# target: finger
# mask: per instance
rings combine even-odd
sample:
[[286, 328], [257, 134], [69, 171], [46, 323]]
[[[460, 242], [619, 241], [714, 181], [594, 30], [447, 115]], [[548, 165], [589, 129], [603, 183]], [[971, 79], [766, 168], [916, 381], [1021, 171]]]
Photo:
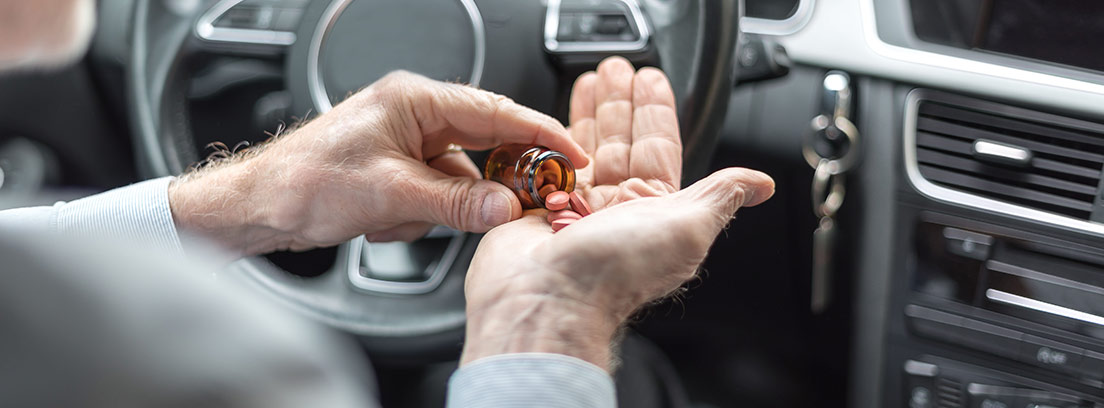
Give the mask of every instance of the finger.
[[428, 161], [427, 165], [447, 175], [457, 177], [469, 177], [478, 179], [482, 177], [481, 171], [469, 157], [464, 152], [447, 152], [436, 157]]
[[496, 182], [469, 177], [452, 177], [418, 162], [402, 163], [392, 183], [387, 184], [388, 211], [401, 221], [406, 222], [417, 221], [433, 223], [468, 232], [485, 232], [491, 228], [521, 217], [521, 203], [510, 189]]
[[[581, 167], [589, 163], [585, 153], [570, 137], [565, 127], [556, 120], [546, 115], [518, 104], [505, 96], [463, 85], [433, 81], [415, 74], [400, 72], [385, 77], [381, 86], [389, 94], [406, 96], [398, 99], [410, 102], [403, 107], [410, 110], [421, 132], [427, 139], [422, 142], [456, 143], [466, 148], [484, 150], [506, 143], [537, 144], [562, 152]], [[447, 139], [430, 141], [435, 136]]]
[[664, 184], [668, 192], [678, 191], [681, 182], [682, 150], [674, 93], [666, 76], [660, 70], [653, 68], [643, 68], [634, 75], [632, 97], [633, 102], [631, 154], [629, 176], [646, 180], [657, 180]]
[[595, 88], [595, 125], [596, 145], [594, 158], [597, 163], [594, 169], [594, 183], [601, 185], [617, 184], [629, 178], [630, 150], [632, 139], [632, 87], [634, 72], [632, 65], [623, 57], [609, 57], [599, 64], [597, 71], [598, 78]]
[[424, 237], [435, 225], [431, 223], [423, 222], [408, 222], [397, 226], [365, 235], [365, 239], [370, 242], [388, 242], [399, 241], [410, 242]]
[[774, 181], [767, 175], [761, 172], [744, 168], [726, 168], [713, 173], [676, 194], [678, 199], [683, 201], [688, 208], [694, 206], [701, 206], [717, 216], [717, 219], [726, 223], [739, 208], [754, 206], [766, 201], [773, 195], [775, 186]]
[[598, 78], [596, 72], [587, 72], [580, 76], [576, 81], [572, 89], [569, 117], [570, 131], [573, 138], [583, 149], [588, 154], [593, 154], [596, 148], [595, 133], [595, 87]]

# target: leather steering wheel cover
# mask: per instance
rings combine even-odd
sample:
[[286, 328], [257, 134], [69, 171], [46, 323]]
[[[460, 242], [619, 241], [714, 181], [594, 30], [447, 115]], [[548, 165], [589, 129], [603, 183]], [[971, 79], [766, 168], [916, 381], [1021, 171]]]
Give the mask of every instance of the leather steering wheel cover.
[[127, 101], [130, 113], [129, 118], [136, 135], [133, 139], [140, 175], [149, 178], [178, 174], [184, 170], [184, 164], [195, 160], [195, 151], [187, 122], [185, 106], [184, 81], [177, 75], [184, 64], [181, 59], [181, 51], [192, 34], [192, 21], [175, 15], [162, 2], [149, 0], [136, 0], [134, 6], [130, 40], [129, 60], [126, 69]]
[[[664, 16], [653, 16], [652, 20], [656, 22], [654, 41], [663, 68], [670, 77], [678, 105], [681, 135], [683, 140], [683, 186], [705, 176], [723, 124], [738, 65], [735, 60], [740, 33], [739, 22], [743, 14], [743, 0], [690, 0], [661, 6], [654, 1], [646, 2], [651, 12], [662, 12]], [[692, 61], [694, 64], [677, 64], [672, 61]]]

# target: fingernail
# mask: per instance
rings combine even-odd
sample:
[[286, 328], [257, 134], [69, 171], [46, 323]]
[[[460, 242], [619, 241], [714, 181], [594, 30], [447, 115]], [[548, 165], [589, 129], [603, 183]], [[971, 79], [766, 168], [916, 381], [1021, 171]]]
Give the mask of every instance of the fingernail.
[[486, 196], [483, 201], [481, 210], [481, 214], [483, 222], [486, 226], [491, 227], [497, 226], [510, 221], [511, 213], [511, 204], [509, 198], [504, 194], [497, 191]]

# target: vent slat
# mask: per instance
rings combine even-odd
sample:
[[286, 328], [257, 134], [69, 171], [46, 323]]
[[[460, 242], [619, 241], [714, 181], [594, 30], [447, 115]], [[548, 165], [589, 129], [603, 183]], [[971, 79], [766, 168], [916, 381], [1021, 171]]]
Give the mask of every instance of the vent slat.
[[1104, 139], [1065, 129], [1060, 127], [1019, 120], [936, 103], [925, 103], [920, 114], [926, 116], [937, 116], [962, 122], [975, 123], [980, 125], [1005, 129], [1017, 133], [1027, 133], [1062, 140], [1066, 140], [1104, 147]]
[[946, 170], [931, 166], [921, 165], [920, 170], [924, 177], [936, 182], [953, 186], [964, 187], [968, 189], [983, 192], [988, 192], [1001, 197], [1008, 201], [1023, 203], [1028, 202], [1040, 204], [1053, 211], [1057, 211], [1067, 215], [1087, 218], [1091, 213], [1093, 206], [1091, 202], [1079, 201], [1056, 195], [1019, 187], [1004, 184]]
[[1032, 167], [1081, 177], [1092, 179], [1099, 179], [1101, 174], [1099, 169], [1090, 169], [1048, 159], [1040, 158], [1035, 158], [1032, 162]]
[[918, 130], [931, 132], [963, 138], [975, 139], [984, 138], [1011, 144], [1030, 149], [1037, 152], [1089, 161], [1099, 164], [1104, 164], [1104, 155], [1040, 142], [1005, 134], [969, 127], [932, 118], [921, 117], [918, 122]]
[[[919, 146], [965, 155], [972, 155], [971, 151], [972, 143], [949, 137], [917, 131], [917, 145]], [[1101, 175], [1100, 168], [1092, 169], [1060, 162], [1053, 160], [1039, 157], [1032, 160], [1032, 167], [1038, 169], [1045, 170], [1088, 179], [1093, 180], [1098, 179]]]
[[926, 147], [966, 155], [971, 155], [972, 143], [958, 139], [934, 134], [921, 131], [917, 131], [917, 142], [918, 146]]
[[1091, 201], [1096, 193], [1097, 187], [1081, 184], [1046, 176], [1013, 170], [987, 165], [982, 162], [925, 149], [921, 149], [917, 151], [919, 162], [927, 164], [932, 164], [997, 178], [1010, 182], [1016, 182], [1029, 184], [1049, 189], [1060, 190], [1072, 193], [1087, 195], [1086, 200]]

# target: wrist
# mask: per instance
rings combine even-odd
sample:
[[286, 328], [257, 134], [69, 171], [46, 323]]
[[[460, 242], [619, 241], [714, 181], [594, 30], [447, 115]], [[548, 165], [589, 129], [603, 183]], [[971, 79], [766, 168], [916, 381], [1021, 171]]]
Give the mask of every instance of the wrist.
[[218, 243], [240, 255], [249, 255], [267, 252], [279, 247], [280, 231], [272, 227], [269, 214], [271, 207], [259, 199], [264, 187], [259, 178], [263, 173], [254, 157], [181, 177], [171, 182], [168, 190], [169, 202], [173, 218], [178, 230], [202, 236]]
[[612, 370], [612, 346], [622, 321], [611, 314], [585, 304], [546, 294], [518, 294], [490, 302], [475, 302], [469, 305], [466, 340], [461, 365], [469, 363], [484, 357], [501, 354], [531, 352], [557, 353], [578, 358], [608, 370]]

